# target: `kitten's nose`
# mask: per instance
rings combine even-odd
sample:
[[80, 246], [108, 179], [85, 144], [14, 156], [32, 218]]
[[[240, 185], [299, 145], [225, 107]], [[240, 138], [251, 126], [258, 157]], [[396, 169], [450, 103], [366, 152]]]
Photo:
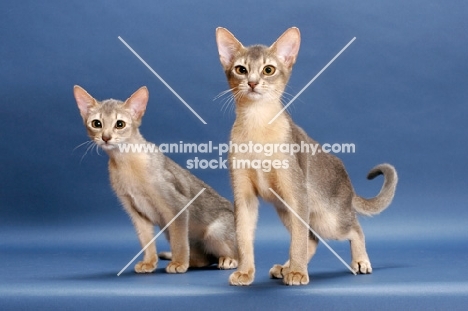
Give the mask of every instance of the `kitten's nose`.
[[102, 135], [102, 140], [106, 143], [110, 140], [111, 140], [112, 137], [107, 135]]
[[258, 82], [248, 82], [248, 84], [251, 88], [253, 90], [258, 84]]

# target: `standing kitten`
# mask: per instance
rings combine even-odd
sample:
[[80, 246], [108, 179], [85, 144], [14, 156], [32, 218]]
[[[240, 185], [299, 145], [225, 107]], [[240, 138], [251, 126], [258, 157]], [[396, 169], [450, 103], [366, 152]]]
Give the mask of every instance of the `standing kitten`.
[[[165, 269], [169, 273], [185, 273], [188, 267], [199, 267], [218, 262], [218, 268], [229, 269], [237, 267], [237, 253], [234, 229], [234, 219], [231, 203], [189, 172], [161, 153], [144, 153], [120, 152], [118, 144], [148, 144], [139, 131], [142, 117], [145, 111], [149, 95], [146, 87], [142, 87], [124, 102], [111, 99], [100, 102], [91, 97], [82, 87], [74, 86], [74, 94], [76, 101], [90, 138], [109, 155], [109, 170], [112, 187], [132, 220], [143, 248], [154, 236], [154, 225], [163, 227], [203, 188], [207, 188], [168, 228], [166, 235], [169, 240], [172, 253], [172, 260]], [[139, 273], [149, 273], [155, 270], [157, 265], [156, 247], [154, 241], [145, 251], [143, 260], [135, 265], [135, 271]]]
[[[286, 203], [322, 237], [326, 239], [348, 239], [351, 245], [352, 269], [361, 273], [371, 273], [372, 269], [365, 248], [364, 236], [355, 213], [367, 215], [378, 214], [392, 202], [397, 182], [396, 170], [390, 164], [380, 164], [370, 171], [368, 180], [382, 174], [386, 177], [379, 195], [371, 199], [365, 199], [356, 195], [342, 162], [336, 157], [320, 151], [314, 155], [306, 153], [290, 154], [278, 152], [269, 157], [261, 153], [247, 153], [231, 152], [229, 156], [231, 179], [234, 193], [236, 228], [239, 258], [239, 269], [231, 275], [229, 280], [232, 285], [248, 285], [253, 282], [255, 270], [254, 262], [253, 241], [258, 212], [258, 195], [264, 199], [273, 203], [282, 221], [291, 234], [290, 259], [283, 265], [274, 265], [270, 271], [270, 277], [283, 278], [284, 283], [290, 285], [308, 284], [309, 280], [307, 264], [316, 251], [318, 240], [313, 234], [309, 235], [308, 228], [279, 201], [270, 188], [276, 192]], [[300, 46], [300, 34], [298, 28], [290, 28], [270, 47], [259, 45], [245, 47], [225, 28], [217, 28], [216, 36], [220, 59], [236, 101], [236, 118], [231, 133], [231, 143], [286, 144], [318, 144], [295, 124], [287, 113], [283, 113], [271, 124], [267, 124], [283, 108], [281, 98], [288, 80]], [[243, 168], [233, 168], [234, 161], [245, 160], [288, 160], [289, 169], [278, 168], [265, 173], [262, 169]]]

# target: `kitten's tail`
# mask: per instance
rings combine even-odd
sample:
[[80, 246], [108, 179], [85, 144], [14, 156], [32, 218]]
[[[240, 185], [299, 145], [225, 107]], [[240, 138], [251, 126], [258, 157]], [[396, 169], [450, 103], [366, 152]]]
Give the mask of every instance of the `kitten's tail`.
[[395, 169], [392, 165], [388, 164], [380, 164], [373, 168], [368, 174], [367, 178], [371, 180], [380, 175], [383, 174], [385, 179], [382, 187], [379, 193], [376, 197], [368, 199], [363, 198], [357, 195], [354, 196], [352, 202], [354, 209], [359, 213], [364, 215], [369, 216], [377, 214], [381, 212], [389, 206], [394, 196], [396, 187], [398, 181], [398, 177]]

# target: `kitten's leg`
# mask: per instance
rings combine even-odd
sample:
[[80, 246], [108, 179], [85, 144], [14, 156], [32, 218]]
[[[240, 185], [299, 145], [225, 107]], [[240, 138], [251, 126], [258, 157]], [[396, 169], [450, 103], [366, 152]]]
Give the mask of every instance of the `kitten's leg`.
[[[277, 190], [282, 190], [277, 194], [287, 203], [289, 207], [283, 207], [289, 215], [289, 219], [291, 238], [289, 266], [284, 266], [282, 271], [283, 281], [286, 285], [304, 285], [309, 283], [309, 278], [307, 269], [308, 257], [308, 228], [302, 221], [308, 222], [309, 218], [308, 207], [306, 203], [307, 199], [307, 192], [303, 184], [291, 180], [291, 176], [284, 174], [280, 174], [277, 178]], [[294, 190], [289, 186], [294, 184]], [[295, 213], [289, 210], [290, 207]]]
[[351, 248], [351, 254], [352, 258], [351, 267], [356, 273], [367, 274], [372, 273], [372, 269], [370, 261], [368, 255], [366, 251], [365, 242], [365, 238], [361, 227], [356, 220], [352, 230], [349, 235], [349, 239]]
[[168, 228], [170, 240], [170, 245], [172, 254], [172, 258], [171, 262], [167, 265], [166, 270], [167, 273], [185, 273], [189, 266], [190, 250], [188, 238], [188, 214], [186, 210], [174, 220]]
[[[139, 240], [142, 247], [143, 248], [153, 239], [154, 235], [154, 227], [152, 223], [146, 218], [140, 215], [133, 207], [130, 199], [126, 198], [122, 198], [122, 202], [133, 223]], [[139, 262], [135, 265], [134, 270], [138, 273], [151, 273], [157, 268], [158, 258], [156, 254], [156, 248], [155, 241], [148, 246], [144, 252], [144, 256], [143, 260]]]
[[[271, 278], [273, 278], [282, 279], [284, 276], [283, 272], [285, 271], [284, 268], [288, 268], [290, 264], [290, 260], [287, 260], [285, 264], [281, 265], [280, 264], [276, 264], [270, 269], [269, 273]], [[311, 262], [310, 261], [314, 255], [315, 255], [319, 240], [314, 236], [309, 236], [308, 247], [308, 262]]]
[[[274, 203], [278, 215], [283, 224], [287, 229], [289, 233], [290, 235], [291, 233], [291, 217], [290, 219], [291, 214], [282, 204], [282, 203], [278, 201]], [[283, 268], [288, 267], [290, 263], [289, 258], [283, 265], [279, 264], [276, 264], [270, 269], [269, 274], [271, 278], [275, 278], [282, 279], [283, 277], [283, 273], [282, 275]]]
[[255, 228], [258, 216], [258, 201], [252, 184], [248, 176], [246, 171], [236, 170], [232, 170], [232, 176], [234, 195], [235, 219], [236, 231], [239, 259], [238, 270], [230, 275], [229, 279], [230, 285], [249, 285], [253, 282], [255, 273], [254, 256], [254, 249], [253, 245]]
[[307, 267], [308, 259], [307, 254], [308, 252], [307, 247], [308, 243], [307, 232], [307, 228], [295, 217], [292, 221], [291, 239], [290, 256], [290, 262], [289, 267], [283, 268], [283, 282], [287, 285], [305, 285], [309, 283], [309, 277]]

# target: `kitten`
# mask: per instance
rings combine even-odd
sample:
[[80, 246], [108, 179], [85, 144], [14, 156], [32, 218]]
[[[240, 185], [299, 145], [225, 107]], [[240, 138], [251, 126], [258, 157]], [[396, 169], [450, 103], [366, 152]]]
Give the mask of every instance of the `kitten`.
[[[291, 234], [290, 259], [283, 265], [274, 265], [270, 271], [271, 278], [283, 278], [284, 283], [290, 285], [308, 284], [309, 278], [307, 267], [308, 263], [316, 251], [318, 240], [313, 234], [309, 234], [308, 229], [275, 195], [270, 188], [275, 192], [304, 220], [324, 239], [350, 240], [352, 260], [351, 266], [354, 271], [360, 273], [371, 273], [372, 269], [365, 247], [364, 235], [355, 214], [371, 215], [379, 213], [391, 203], [395, 192], [397, 181], [397, 174], [393, 166], [386, 164], [379, 165], [372, 169], [368, 175], [368, 179], [372, 179], [381, 174], [386, 178], [379, 194], [371, 199], [365, 199], [355, 194], [347, 173], [340, 159], [330, 154], [321, 152], [321, 148], [315, 155], [308, 153], [297, 153], [293, 155], [277, 152], [270, 157], [259, 153], [242, 153], [231, 150], [229, 155], [230, 173], [235, 199], [234, 205], [239, 259], [239, 268], [229, 278], [231, 285], [248, 285], [253, 282], [255, 273], [253, 243], [258, 211], [258, 196], [273, 203], [281, 220]], [[296, 28], [290, 28], [270, 47], [259, 45], [244, 47], [227, 29], [219, 28], [215, 31], [220, 59], [236, 102], [236, 118], [231, 131], [231, 141], [238, 144], [251, 142], [260, 144], [273, 143], [299, 144], [303, 143], [316, 144], [284, 111], [273, 123], [267, 124], [283, 108], [281, 97], [290, 76], [300, 45], [300, 31]], [[267, 159], [288, 160], [289, 169], [276, 168], [267, 173], [261, 169], [233, 168], [233, 162], [240, 160]]]
[[[140, 242], [143, 248], [154, 236], [154, 225], [164, 227], [202, 189], [207, 188], [168, 228], [165, 233], [170, 243], [172, 253], [160, 253], [161, 258], [172, 259], [166, 268], [167, 273], [185, 273], [188, 267], [200, 267], [210, 265], [217, 262], [220, 269], [229, 269], [237, 267], [237, 252], [234, 228], [234, 218], [231, 203], [189, 172], [159, 152], [151, 153], [120, 152], [118, 144], [148, 144], [139, 131], [141, 120], [146, 108], [149, 95], [147, 88], [143, 86], [124, 102], [112, 99], [97, 101], [82, 88], [75, 85], [74, 95], [89, 136], [93, 142], [106, 151], [109, 156], [109, 170], [112, 187], [129, 215], [134, 225]], [[143, 260], [135, 265], [135, 272], [140, 273], [149, 273], [155, 270], [157, 266], [156, 246], [154, 242], [145, 251]]]

